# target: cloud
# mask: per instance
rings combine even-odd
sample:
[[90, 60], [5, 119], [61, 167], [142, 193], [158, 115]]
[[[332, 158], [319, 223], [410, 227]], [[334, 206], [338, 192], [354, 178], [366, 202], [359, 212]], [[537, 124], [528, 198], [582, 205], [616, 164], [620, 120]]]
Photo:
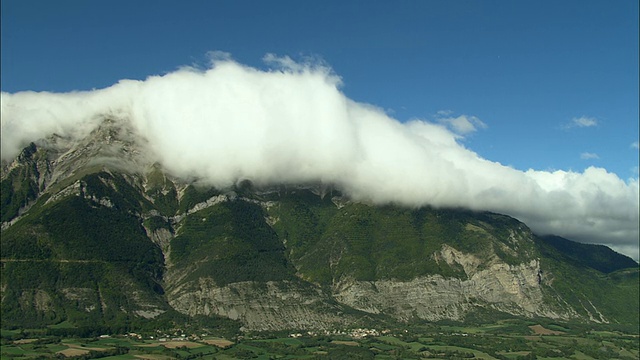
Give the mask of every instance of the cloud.
[[207, 58], [210, 60], [211, 64], [214, 64], [218, 62], [232, 61], [232, 56], [230, 53], [222, 51], [210, 51], [206, 53]]
[[640, 149], [639, 141], [636, 141], [634, 142], [630, 145], [631, 148]]
[[452, 115], [453, 113], [453, 111], [451, 110], [440, 110], [438, 111], [437, 112], [437, 116], [440, 117], [448, 117]]
[[577, 240], [614, 246], [637, 259], [639, 229], [638, 178], [624, 181], [602, 168], [590, 167], [583, 172], [519, 170], [482, 158], [459, 143], [460, 136], [486, 126], [477, 118], [465, 115], [442, 118], [432, 122], [418, 120], [402, 123], [390, 117], [380, 108], [351, 100], [340, 91], [341, 79], [324, 64], [295, 63], [290, 58], [267, 57], [271, 69], [261, 70], [240, 64], [226, 55], [217, 57], [207, 69], [183, 68], [163, 76], [152, 76], [143, 81], [124, 80], [106, 89], [63, 94], [24, 92], [1, 95], [1, 141], [2, 159], [9, 160], [16, 156], [22, 146], [53, 133], [80, 138], [97, 126], [106, 113], [126, 120], [146, 140], [143, 144], [151, 161], [159, 161], [173, 175], [187, 179], [198, 178], [216, 187], [227, 187], [247, 178], [257, 185], [318, 182], [335, 185], [355, 200], [379, 204], [393, 203], [411, 207], [430, 205], [440, 207], [461, 207], [505, 213], [522, 220], [540, 234], [552, 233]]
[[600, 159], [600, 157], [596, 154], [595, 153], [583, 152], [582, 154], [581, 152], [580, 158], [584, 160], [595, 159]]
[[573, 118], [572, 121], [567, 124], [566, 124], [562, 127], [565, 129], [578, 128], [593, 127], [598, 125], [598, 121], [596, 118], [584, 116], [582, 116], [577, 118]]
[[[462, 136], [475, 132], [480, 128], [487, 128], [487, 125], [478, 118], [474, 116], [462, 115], [457, 117], [440, 117], [436, 120], [446, 126], [450, 129], [455, 133]], [[451, 115], [451, 111], [439, 111], [438, 114], [440, 116], [447, 116]]]

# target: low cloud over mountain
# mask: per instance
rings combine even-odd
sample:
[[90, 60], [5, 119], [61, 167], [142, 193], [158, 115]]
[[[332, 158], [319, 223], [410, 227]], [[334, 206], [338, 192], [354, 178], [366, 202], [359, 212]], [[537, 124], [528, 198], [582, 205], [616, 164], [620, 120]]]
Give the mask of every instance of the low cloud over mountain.
[[[270, 55], [266, 57], [272, 69], [262, 70], [242, 65], [226, 57], [216, 57], [209, 69], [183, 68], [163, 76], [154, 76], [142, 81], [124, 80], [106, 89], [71, 93], [1, 93], [2, 159], [9, 161], [28, 143], [54, 133], [72, 137], [84, 136], [96, 126], [105, 114], [127, 119], [146, 140], [150, 157], [176, 176], [199, 179], [211, 185], [224, 188], [246, 178], [258, 185], [282, 183], [321, 182], [334, 184], [355, 199], [379, 204], [394, 203], [415, 207], [425, 205], [467, 208], [505, 213], [520, 219], [541, 234], [551, 233], [586, 242], [603, 243], [638, 260], [639, 179], [624, 180], [602, 168], [590, 167], [583, 172], [519, 170], [482, 158], [459, 143], [460, 133], [467, 133], [486, 125], [475, 117], [459, 117], [436, 123], [420, 120], [401, 123], [374, 106], [349, 100], [340, 90], [341, 80], [327, 66], [297, 63], [288, 58], [278, 58]], [[575, 121], [580, 126], [592, 126], [583, 121]]]

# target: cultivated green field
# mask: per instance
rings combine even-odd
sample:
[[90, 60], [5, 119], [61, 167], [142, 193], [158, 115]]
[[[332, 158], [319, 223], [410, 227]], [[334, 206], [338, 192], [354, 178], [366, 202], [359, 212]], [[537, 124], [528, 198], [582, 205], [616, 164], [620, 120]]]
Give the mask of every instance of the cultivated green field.
[[573, 359], [579, 360], [602, 359], [640, 359], [640, 338], [638, 334], [606, 326], [593, 327], [582, 324], [541, 324], [516, 320], [508, 320], [496, 323], [477, 326], [431, 324], [403, 329], [376, 330], [374, 334], [360, 338], [348, 330], [335, 334], [271, 334], [259, 333], [226, 339], [212, 336], [139, 334], [113, 335], [94, 338], [65, 338], [48, 335], [33, 336], [38, 332], [2, 330], [1, 359], [89, 359], [93, 358], [112, 359], [147, 359], [151, 360], [174, 359], [426, 359]]

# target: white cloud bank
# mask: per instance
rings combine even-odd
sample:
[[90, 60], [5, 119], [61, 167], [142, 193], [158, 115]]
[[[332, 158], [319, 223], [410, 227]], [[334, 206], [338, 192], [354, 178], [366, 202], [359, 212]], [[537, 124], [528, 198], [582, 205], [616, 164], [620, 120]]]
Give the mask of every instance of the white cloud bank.
[[[411, 206], [431, 205], [486, 210], [509, 214], [525, 222], [537, 233], [552, 233], [585, 242], [604, 243], [638, 260], [639, 179], [623, 180], [601, 168], [591, 167], [581, 173], [562, 171], [520, 171], [482, 158], [459, 143], [459, 136], [442, 125], [419, 120], [401, 124], [376, 107], [352, 101], [339, 92], [340, 80], [327, 67], [296, 63], [287, 58], [266, 57], [275, 68], [265, 71], [241, 65], [225, 57], [216, 57], [211, 68], [203, 70], [184, 68], [163, 76], [153, 76], [144, 81], [122, 81], [112, 87], [94, 91], [62, 94], [23, 92], [14, 94], [2, 93], [1, 102], [2, 158], [11, 160], [26, 143], [54, 133], [81, 136], [94, 127], [102, 114], [115, 113], [129, 118], [134, 127], [148, 140], [150, 154], [176, 176], [201, 178], [218, 187], [228, 186], [248, 178], [258, 185], [320, 181], [335, 184], [355, 199], [377, 203], [395, 203]], [[485, 125], [476, 118], [447, 121], [448, 125], [464, 133]]]

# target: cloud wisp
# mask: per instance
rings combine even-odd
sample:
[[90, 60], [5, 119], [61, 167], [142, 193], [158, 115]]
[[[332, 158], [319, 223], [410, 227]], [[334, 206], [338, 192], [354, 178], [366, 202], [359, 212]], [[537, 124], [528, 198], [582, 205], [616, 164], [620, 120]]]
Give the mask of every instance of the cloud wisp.
[[[443, 124], [456, 134], [460, 136], [465, 136], [475, 132], [479, 129], [484, 129], [488, 126], [478, 118], [474, 116], [462, 115], [456, 117], [440, 117], [437, 119], [439, 123]], [[437, 114], [441, 116], [446, 114], [450, 115], [450, 113], [444, 112], [440, 112]]]
[[600, 159], [599, 155], [595, 154], [597, 153], [584, 152], [580, 154], [580, 158], [584, 160], [599, 159]]
[[564, 129], [579, 128], [594, 127], [599, 125], [597, 124], [599, 124], [597, 119], [593, 117], [581, 116], [582, 117], [577, 117], [572, 119], [572, 121], [568, 123], [563, 126]]
[[97, 125], [104, 114], [114, 114], [127, 119], [145, 139], [149, 156], [160, 163], [175, 176], [200, 179], [222, 189], [247, 178], [257, 185], [320, 182], [336, 185], [355, 200], [379, 204], [393, 203], [413, 207], [426, 205], [494, 211], [511, 215], [523, 221], [539, 233], [551, 233], [586, 242], [603, 243], [638, 259], [639, 179], [625, 181], [601, 168], [591, 167], [580, 173], [568, 171], [520, 171], [480, 157], [459, 143], [460, 137], [487, 125], [471, 116], [449, 117], [439, 122], [415, 120], [402, 124], [374, 106], [349, 100], [340, 90], [341, 79], [326, 65], [303, 64], [269, 55], [266, 59], [273, 68], [262, 70], [242, 65], [225, 56], [216, 56], [208, 69], [183, 68], [163, 76], [153, 76], [143, 81], [124, 80], [106, 89], [64, 94], [24, 92], [12, 94], [1, 93], [2, 158], [10, 161], [26, 143], [54, 134], [81, 137]]

